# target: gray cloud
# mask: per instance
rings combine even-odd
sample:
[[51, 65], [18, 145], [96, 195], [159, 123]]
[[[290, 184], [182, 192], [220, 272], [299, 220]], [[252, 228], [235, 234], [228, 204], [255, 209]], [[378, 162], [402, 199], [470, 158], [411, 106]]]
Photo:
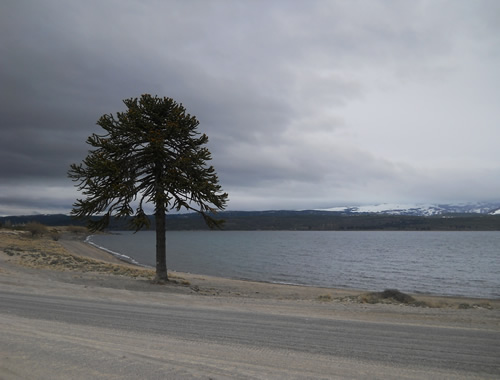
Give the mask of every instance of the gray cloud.
[[210, 146], [223, 188], [230, 193], [230, 209], [297, 208], [329, 207], [341, 203], [498, 199], [500, 154], [495, 141], [500, 141], [498, 101], [500, 84], [500, 40], [499, 5], [493, 1], [313, 1], [237, 2], [215, 1], [138, 1], [34, 2], [9, 0], [3, 3], [0, 18], [0, 130], [0, 214], [42, 210], [69, 210], [76, 193], [66, 175], [69, 164], [83, 159], [87, 151], [85, 139], [99, 128], [94, 124], [102, 114], [124, 110], [121, 100], [147, 93], [173, 97], [200, 119], [200, 130], [209, 134]]

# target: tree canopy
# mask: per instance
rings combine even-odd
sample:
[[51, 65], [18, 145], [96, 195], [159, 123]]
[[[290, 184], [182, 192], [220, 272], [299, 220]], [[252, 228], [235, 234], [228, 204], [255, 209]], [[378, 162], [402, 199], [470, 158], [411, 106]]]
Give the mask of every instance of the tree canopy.
[[222, 222], [212, 217], [215, 212], [225, 208], [228, 197], [222, 190], [214, 167], [206, 165], [211, 158], [211, 154], [205, 146], [209, 137], [196, 131], [200, 121], [188, 114], [182, 105], [167, 97], [162, 98], [145, 94], [138, 98], [127, 99], [123, 101], [128, 111], [103, 115], [96, 123], [104, 129], [104, 134], [92, 134], [86, 141], [93, 148], [81, 164], [71, 164], [68, 174], [86, 198], [76, 200], [73, 206], [72, 215], [81, 219], [99, 215], [99, 219], [88, 222], [91, 230], [101, 230], [107, 226], [112, 215], [119, 218], [129, 217], [136, 231], [151, 224], [144, 209], [145, 204], [150, 203], [154, 204], [157, 239], [157, 278], [167, 279], [165, 259], [165, 217], [168, 210], [178, 210], [185, 209], [199, 212], [210, 227], [220, 226]]

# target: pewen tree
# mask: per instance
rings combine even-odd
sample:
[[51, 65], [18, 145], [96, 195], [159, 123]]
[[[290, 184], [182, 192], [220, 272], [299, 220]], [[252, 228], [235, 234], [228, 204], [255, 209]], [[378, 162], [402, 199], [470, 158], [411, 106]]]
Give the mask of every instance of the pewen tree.
[[[128, 218], [136, 231], [151, 225], [144, 209], [146, 203], [153, 203], [156, 229], [156, 280], [167, 280], [165, 220], [167, 211], [186, 209], [200, 213], [210, 228], [219, 227], [223, 221], [212, 218], [215, 211], [225, 209], [228, 195], [222, 192], [215, 169], [205, 163], [212, 159], [209, 150], [204, 146], [208, 141], [208, 136], [197, 132], [198, 120], [187, 113], [184, 107], [170, 98], [161, 98], [145, 94], [138, 98], [123, 100], [127, 108], [127, 112], [118, 112], [115, 117], [111, 114], [103, 115], [96, 123], [104, 129], [104, 135], [93, 134], [86, 140], [93, 148], [81, 164], [71, 164], [68, 175], [86, 198], [77, 200], [73, 205], [72, 216], [79, 218], [89, 218], [89, 229], [95, 231], [104, 229], [109, 223], [111, 217]], [[90, 220], [96, 214], [100, 218]]]

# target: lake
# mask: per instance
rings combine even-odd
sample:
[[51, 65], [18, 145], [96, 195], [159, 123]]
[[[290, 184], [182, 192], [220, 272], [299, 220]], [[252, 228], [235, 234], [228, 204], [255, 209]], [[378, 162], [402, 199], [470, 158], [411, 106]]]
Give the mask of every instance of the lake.
[[[404, 292], [488, 298], [500, 298], [500, 232], [465, 232], [333, 231], [176, 231], [167, 233], [167, 265], [169, 270], [267, 282], [338, 288], [350, 288], [374, 291], [394, 288]], [[137, 233], [123, 232], [116, 234], [90, 236], [88, 242], [144, 265], [155, 267], [155, 231], [142, 231]]]

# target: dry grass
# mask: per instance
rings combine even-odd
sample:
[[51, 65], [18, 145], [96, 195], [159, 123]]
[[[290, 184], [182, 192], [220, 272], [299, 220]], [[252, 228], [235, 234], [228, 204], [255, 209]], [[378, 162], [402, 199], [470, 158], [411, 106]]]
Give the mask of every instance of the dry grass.
[[[120, 275], [136, 278], [144, 278], [153, 280], [155, 276], [155, 271], [151, 269], [139, 268], [128, 265], [112, 264], [101, 261], [74, 255], [70, 253], [56, 241], [52, 240], [48, 237], [41, 237], [35, 238], [21, 232], [15, 233], [6, 233], [2, 231], [0, 234], [0, 250], [1, 250], [20, 265], [31, 268], [46, 269], [61, 271], [93, 272]], [[171, 282], [189, 286], [189, 282], [174, 276], [169, 276], [173, 279]]]
[[407, 294], [403, 293], [396, 289], [387, 289], [382, 292], [373, 292], [362, 295], [360, 299], [362, 302], [374, 304], [375, 303], [393, 303], [409, 305], [420, 306], [426, 306], [426, 304], [418, 301], [413, 297]]
[[323, 294], [325, 295], [319, 295], [317, 298], [318, 301], [325, 302], [329, 302], [333, 301], [333, 299], [332, 295], [328, 294]]
[[374, 292], [368, 293], [355, 297], [357, 302], [373, 304], [379, 303], [405, 305], [416, 307], [439, 308], [470, 309], [493, 309], [493, 307], [489, 301], [485, 300], [479, 300], [469, 303], [464, 300], [458, 303], [454, 300], [446, 301], [446, 298], [426, 299], [425, 301], [417, 299], [396, 289], [387, 289], [382, 292]]

